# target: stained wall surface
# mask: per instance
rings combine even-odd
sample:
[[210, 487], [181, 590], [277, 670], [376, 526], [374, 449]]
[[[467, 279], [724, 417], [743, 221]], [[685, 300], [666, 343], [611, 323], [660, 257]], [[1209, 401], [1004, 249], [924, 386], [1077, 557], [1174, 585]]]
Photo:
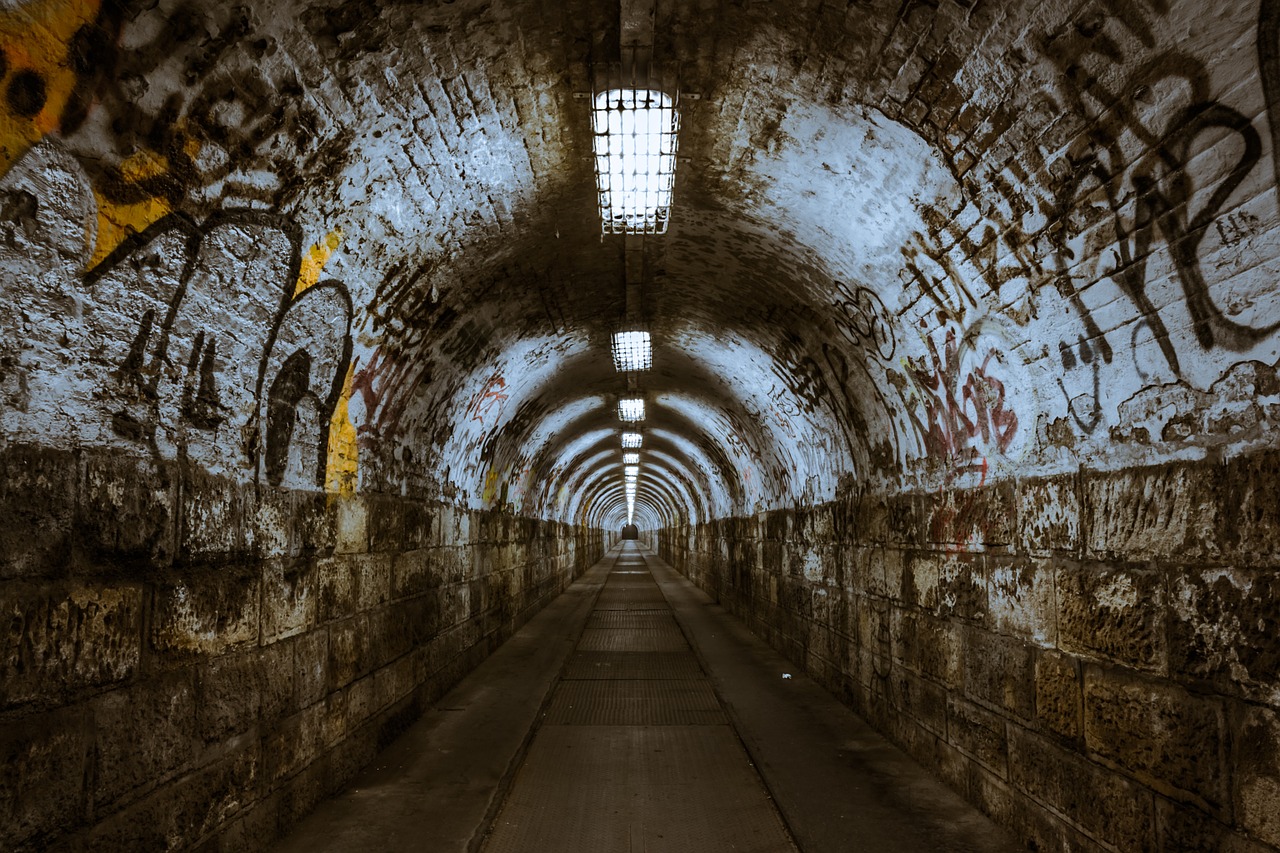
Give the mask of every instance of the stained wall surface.
[[[631, 389], [648, 403], [635, 521], [645, 539], [988, 813], [1044, 850], [1280, 850], [1280, 498], [1276, 490], [1280, 388], [1280, 197], [1280, 12], [1270, 0], [1027, 3], [999, 0], [556, 0], [209, 2], [205, 0], [10, 0], [0, 4], [0, 580], [0, 846], [17, 850], [93, 842], [122, 849], [242, 843], [279, 832], [595, 559], [627, 521], [615, 402]], [[652, 56], [655, 84], [680, 94], [680, 154], [669, 234], [602, 238], [594, 190], [590, 98], [636, 50]], [[628, 381], [613, 371], [608, 340], [628, 312], [654, 334], [654, 369]]]

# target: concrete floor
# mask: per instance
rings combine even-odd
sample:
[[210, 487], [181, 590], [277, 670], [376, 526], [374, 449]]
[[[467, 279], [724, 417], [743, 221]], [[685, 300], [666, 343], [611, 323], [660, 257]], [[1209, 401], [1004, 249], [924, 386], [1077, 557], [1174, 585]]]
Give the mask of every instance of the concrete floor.
[[275, 851], [415, 850], [448, 853], [691, 851], [942, 851], [946, 853], [1003, 853], [1017, 849], [1004, 833], [954, 795], [655, 556], [624, 542], [514, 636], [384, 752], [348, 791], [322, 804]]

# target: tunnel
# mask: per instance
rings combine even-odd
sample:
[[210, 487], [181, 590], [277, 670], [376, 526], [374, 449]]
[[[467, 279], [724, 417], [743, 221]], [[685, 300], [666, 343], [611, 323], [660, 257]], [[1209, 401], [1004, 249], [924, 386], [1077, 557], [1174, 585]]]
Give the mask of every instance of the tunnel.
[[[2, 850], [263, 850], [344, 802], [427, 726], [475, 712], [530, 706], [529, 731], [495, 724], [468, 749], [513, 743], [479, 800], [488, 831], [500, 831], [554, 714], [486, 676], [511, 655], [551, 654], [609, 601], [642, 600], [696, 659], [699, 687], [756, 787], [786, 840], [749, 849], [806, 849], [804, 820], [831, 834], [862, 808], [834, 784], [793, 812], [766, 759], [786, 737], [750, 735], [750, 708], [784, 689], [865, 734], [821, 752], [832, 762], [874, 750], [954, 799], [938, 824], [982, 822], [1017, 851], [1280, 851], [1280, 121], [1280, 6], [1273, 0], [1077, 0], [1071, 3], [966, 0], [7, 0], [0, 2], [0, 842]], [[766, 692], [739, 691], [715, 673], [754, 661], [770, 669]], [[711, 803], [710, 849], [748, 824]], [[730, 633], [752, 651], [715, 653]]]

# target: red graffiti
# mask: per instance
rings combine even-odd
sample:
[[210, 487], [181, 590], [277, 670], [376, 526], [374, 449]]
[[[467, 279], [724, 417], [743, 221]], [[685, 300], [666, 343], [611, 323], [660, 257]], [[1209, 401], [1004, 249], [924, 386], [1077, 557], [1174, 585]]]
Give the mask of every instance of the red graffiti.
[[496, 408], [500, 413], [503, 404], [508, 400], [509, 395], [503, 392], [506, 388], [506, 383], [504, 378], [495, 373], [476, 396], [469, 410], [472, 416], [471, 420], [483, 423], [490, 412]]
[[998, 364], [999, 356], [994, 347], [987, 351], [980, 366], [970, 369], [963, 379], [955, 331], [949, 328], [941, 357], [933, 340], [927, 340], [931, 365], [910, 361], [911, 376], [922, 393], [928, 425], [923, 424], [915, 414], [911, 415], [929, 456], [944, 460], [955, 473], [986, 470], [985, 449], [993, 448], [1001, 453], [1007, 452], [1016, 435], [1018, 426], [1017, 413], [1006, 407], [1006, 391], [1004, 383], [993, 374], [993, 360]]

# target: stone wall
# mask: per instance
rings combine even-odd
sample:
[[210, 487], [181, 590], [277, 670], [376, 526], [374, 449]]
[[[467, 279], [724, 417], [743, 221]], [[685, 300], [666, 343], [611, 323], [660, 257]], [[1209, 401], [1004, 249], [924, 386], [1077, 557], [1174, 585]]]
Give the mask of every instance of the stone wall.
[[232, 849], [256, 849], [342, 785], [400, 730], [600, 556], [600, 533], [400, 496], [327, 494], [239, 484], [185, 465], [111, 452], [8, 445], [0, 453], [0, 626], [0, 849], [76, 849], [163, 850], [215, 839]]
[[780, 510], [662, 532], [661, 554], [930, 769], [1036, 850], [1191, 851], [1271, 851], [1280, 849], [1280, 498], [1280, 453], [1273, 451], [1225, 461], [1176, 463], [1106, 474], [1087, 470], [1045, 479], [1012, 479], [973, 489], [877, 496], [862, 494], [807, 510]]

